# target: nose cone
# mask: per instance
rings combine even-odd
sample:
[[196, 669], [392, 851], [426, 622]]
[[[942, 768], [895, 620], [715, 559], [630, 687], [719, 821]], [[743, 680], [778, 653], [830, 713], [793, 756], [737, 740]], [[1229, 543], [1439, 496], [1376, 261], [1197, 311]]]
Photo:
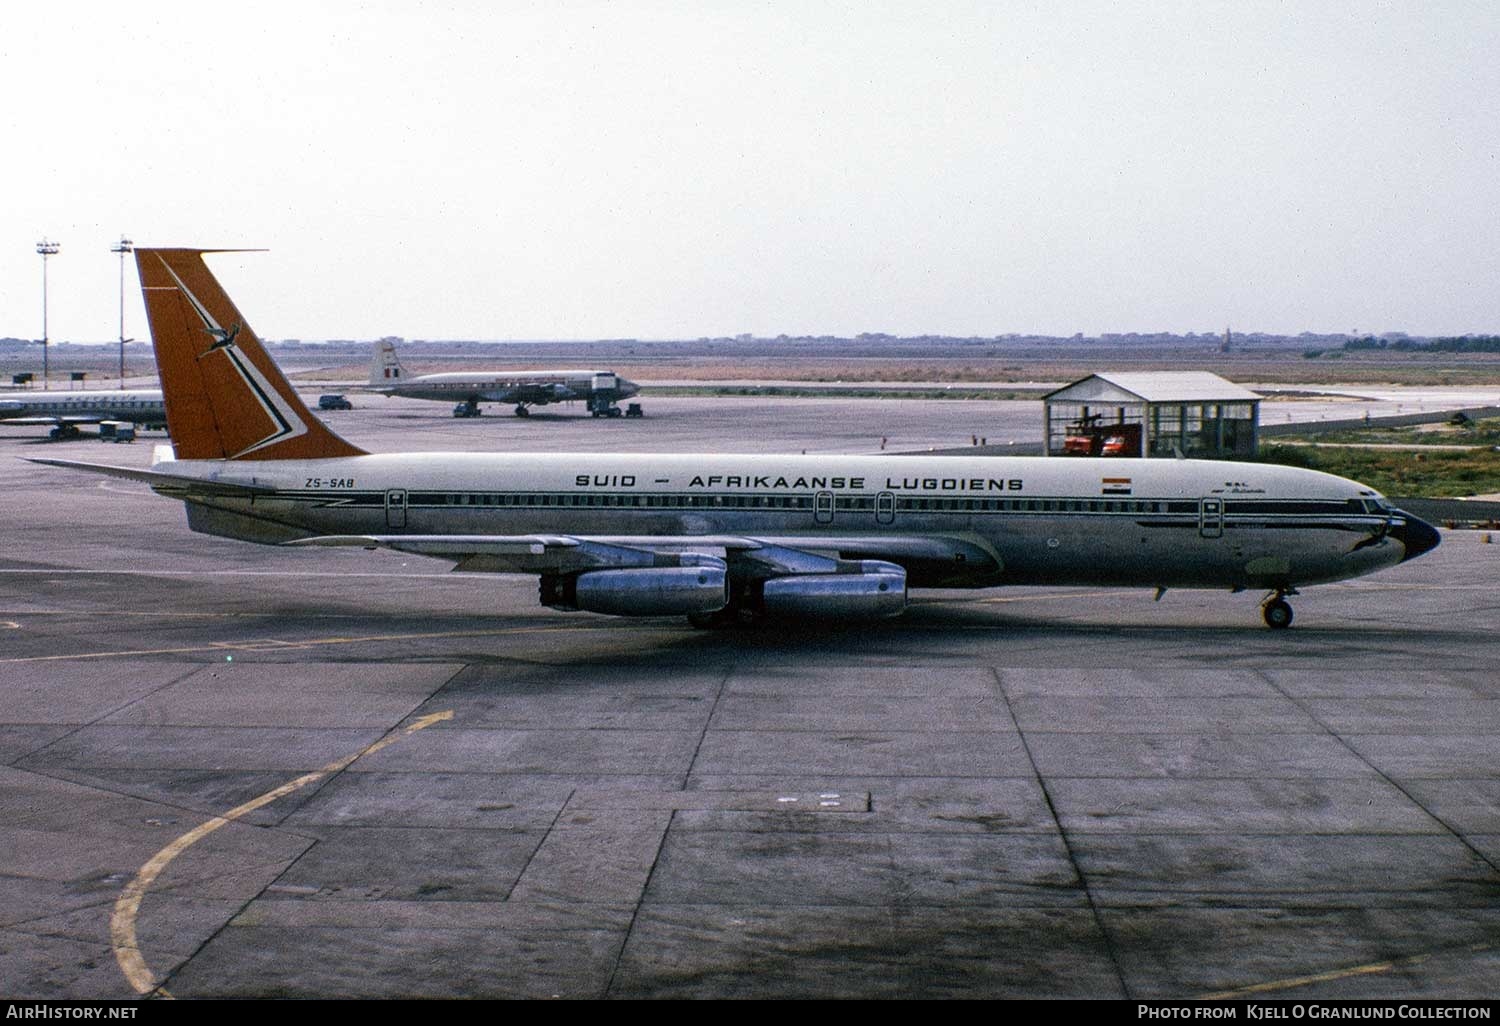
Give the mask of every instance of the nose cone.
[[617, 384], [618, 390], [623, 397], [635, 396], [639, 391], [639, 385], [632, 381], [622, 378], [617, 378]]
[[1437, 529], [1419, 518], [1397, 510], [1397, 516], [1404, 517], [1404, 524], [1397, 524], [1392, 527], [1391, 535], [1404, 546], [1405, 552], [1402, 562], [1418, 557], [1438, 546], [1440, 542], [1440, 535]]

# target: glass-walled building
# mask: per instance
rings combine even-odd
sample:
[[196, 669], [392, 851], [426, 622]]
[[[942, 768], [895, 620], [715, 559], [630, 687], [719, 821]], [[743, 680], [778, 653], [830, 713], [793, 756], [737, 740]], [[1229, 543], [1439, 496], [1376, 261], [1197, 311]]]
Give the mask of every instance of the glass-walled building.
[[1089, 376], [1043, 397], [1047, 455], [1143, 457], [1234, 458], [1256, 455], [1258, 444], [1259, 395], [1209, 372], [1106, 373]]

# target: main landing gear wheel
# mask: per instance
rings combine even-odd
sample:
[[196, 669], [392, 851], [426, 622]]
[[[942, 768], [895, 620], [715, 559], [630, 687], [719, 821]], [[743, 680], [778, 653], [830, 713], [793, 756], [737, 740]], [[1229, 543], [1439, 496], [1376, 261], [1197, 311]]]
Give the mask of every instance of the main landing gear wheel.
[[714, 612], [689, 614], [687, 618], [689, 623], [695, 628], [704, 630], [723, 629], [737, 625], [740, 621], [738, 608], [727, 606]]
[[1276, 630], [1288, 628], [1293, 620], [1293, 609], [1279, 594], [1264, 603], [1262, 608], [1263, 618], [1268, 627]]
[[716, 611], [704, 613], [687, 614], [687, 620], [693, 627], [703, 630], [714, 630], [730, 628], [747, 628], [756, 626], [765, 622], [764, 614], [735, 601]]
[[514, 415], [518, 417], [525, 417], [529, 416], [529, 410], [526, 406], [518, 405], [514, 411]]

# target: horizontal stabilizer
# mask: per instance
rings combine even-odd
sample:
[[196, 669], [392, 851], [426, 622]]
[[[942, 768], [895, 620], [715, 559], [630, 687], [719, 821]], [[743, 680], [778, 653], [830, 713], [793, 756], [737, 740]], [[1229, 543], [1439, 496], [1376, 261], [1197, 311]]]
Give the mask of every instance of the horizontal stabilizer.
[[272, 486], [221, 478], [210, 479], [170, 474], [158, 471], [43, 457], [24, 457], [29, 462], [78, 470], [147, 484], [161, 491], [202, 496], [222, 495], [249, 496], [273, 493], [276, 489]]

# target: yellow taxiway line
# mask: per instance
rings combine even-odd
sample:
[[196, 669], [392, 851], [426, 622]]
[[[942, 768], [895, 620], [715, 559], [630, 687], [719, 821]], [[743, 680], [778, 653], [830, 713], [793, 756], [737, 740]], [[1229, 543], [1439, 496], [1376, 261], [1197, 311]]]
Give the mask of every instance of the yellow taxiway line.
[[1488, 943], [1479, 943], [1440, 952], [1429, 952], [1314, 974], [1261, 983], [1224, 991], [1199, 995], [1199, 1000], [1227, 1000], [1238, 999], [1293, 989], [1303, 986], [1355, 977], [1380, 974], [1403, 968], [1419, 965], [1439, 955], [1464, 952], [1477, 953], [1491, 949], [1495, 945]]
[[240, 642], [218, 641], [185, 646], [134, 650], [114, 650], [40, 656], [0, 658], [0, 664], [40, 662], [187, 654], [220, 651], [252, 651], [272, 649], [292, 649], [368, 643], [457, 638], [492, 637], [532, 633], [605, 629], [607, 625], [577, 624], [443, 632], [423, 632], [354, 636], [336, 636], [289, 641], [278, 639], [251, 639]]
[[145, 863], [123, 890], [115, 904], [110, 926], [111, 942], [117, 962], [130, 985], [139, 994], [172, 997], [158, 982], [145, 961], [139, 946], [136, 925], [141, 903], [150, 887], [172, 861], [194, 844], [223, 826], [325, 777], [340, 772], [362, 757], [372, 754], [418, 731], [453, 717], [452, 709], [419, 718], [398, 732], [394, 730], [365, 748], [330, 763], [318, 770], [299, 777], [194, 828], [164, 847]]

